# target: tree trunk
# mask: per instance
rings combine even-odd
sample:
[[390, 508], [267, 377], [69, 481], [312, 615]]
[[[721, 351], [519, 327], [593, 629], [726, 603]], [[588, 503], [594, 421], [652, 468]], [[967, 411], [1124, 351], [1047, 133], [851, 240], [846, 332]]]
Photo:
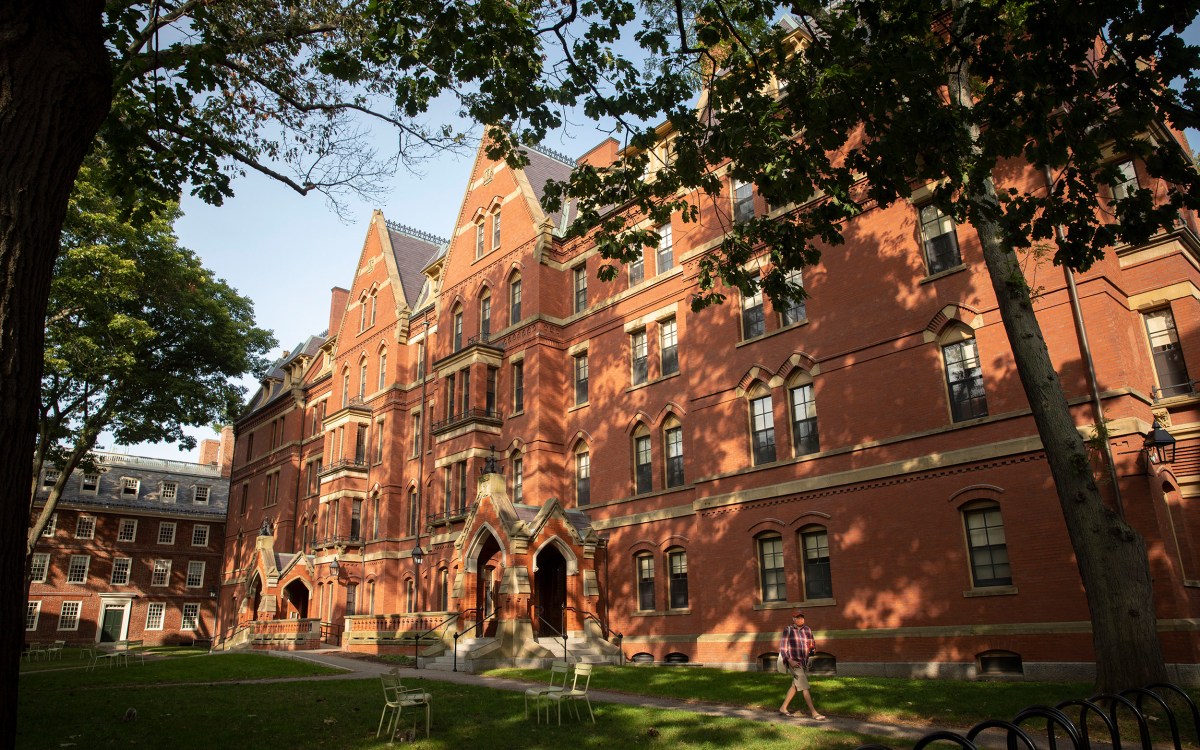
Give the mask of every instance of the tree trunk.
[[15, 747], [19, 661], [25, 633], [25, 534], [29, 524], [30, 468], [35, 439], [43, 350], [44, 320], [49, 287], [67, 201], [79, 167], [111, 103], [111, 80], [102, 27], [103, 1], [94, 0], [48, 3], [43, 0], [6, 0], [0, 4], [0, 446], [0, 526], [4, 535], [0, 542], [0, 748]]

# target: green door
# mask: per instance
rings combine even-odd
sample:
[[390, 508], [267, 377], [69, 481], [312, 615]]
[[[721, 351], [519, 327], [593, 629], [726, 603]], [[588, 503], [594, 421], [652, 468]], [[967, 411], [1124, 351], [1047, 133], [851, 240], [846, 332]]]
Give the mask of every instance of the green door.
[[124, 617], [124, 608], [106, 608], [104, 612], [100, 638], [100, 642], [113, 642], [121, 640], [121, 634]]

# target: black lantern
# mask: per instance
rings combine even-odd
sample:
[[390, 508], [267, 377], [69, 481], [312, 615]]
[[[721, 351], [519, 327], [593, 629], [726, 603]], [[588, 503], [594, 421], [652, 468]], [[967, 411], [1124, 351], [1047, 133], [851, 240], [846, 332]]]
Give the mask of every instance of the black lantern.
[[1161, 427], [1157, 419], [1155, 419], [1151, 430], [1145, 433], [1144, 449], [1152, 463], [1172, 463], [1175, 459], [1176, 440], [1171, 434]]
[[411, 555], [415, 565], [419, 567], [422, 564], [424, 553], [420, 546], [418, 546], [412, 551]]
[[336, 555], [332, 559], [329, 565], [329, 569], [331, 574], [335, 576], [339, 575], [340, 569], [340, 564]]

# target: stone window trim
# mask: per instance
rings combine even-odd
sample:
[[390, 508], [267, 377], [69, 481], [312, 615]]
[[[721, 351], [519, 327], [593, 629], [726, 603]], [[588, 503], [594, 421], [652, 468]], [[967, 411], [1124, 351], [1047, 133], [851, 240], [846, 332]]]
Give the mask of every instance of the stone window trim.
[[79, 628], [80, 617], [82, 608], [82, 601], [78, 600], [62, 601], [60, 615], [57, 629], [61, 631], [77, 631]]

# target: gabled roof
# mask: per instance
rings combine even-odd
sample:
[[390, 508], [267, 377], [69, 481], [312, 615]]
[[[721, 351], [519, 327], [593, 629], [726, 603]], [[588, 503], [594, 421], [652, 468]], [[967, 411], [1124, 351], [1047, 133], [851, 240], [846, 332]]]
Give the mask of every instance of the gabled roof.
[[395, 260], [397, 270], [406, 300], [412, 310], [419, 309], [423, 286], [426, 280], [423, 271], [438, 255], [445, 252], [448, 241], [428, 233], [387, 220], [386, 225]]
[[[529, 147], [524, 150], [530, 163], [523, 170], [531, 186], [540, 205], [545, 206], [546, 183], [551, 180], [562, 182], [568, 180], [576, 165], [574, 160], [543, 147]], [[557, 232], [561, 233], [573, 218], [574, 201], [569, 201], [558, 211], [547, 214]]]
[[247, 403], [247, 407], [240, 417], [243, 418], [271, 404], [287, 392], [282, 386], [287, 380], [287, 368], [303, 356], [310, 360], [316, 356], [327, 336], [323, 334], [316, 336], [310, 336], [295, 348], [286, 352], [272, 364], [268, 371], [260, 379], [261, 384]]

